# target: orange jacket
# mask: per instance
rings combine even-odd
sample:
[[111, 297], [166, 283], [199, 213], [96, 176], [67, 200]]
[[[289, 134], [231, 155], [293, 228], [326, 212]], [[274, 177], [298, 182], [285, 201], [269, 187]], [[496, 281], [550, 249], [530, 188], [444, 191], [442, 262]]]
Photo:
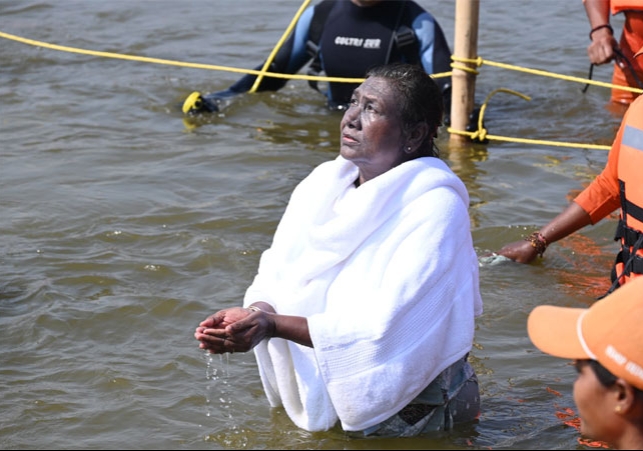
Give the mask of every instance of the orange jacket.
[[[621, 285], [632, 277], [643, 274], [643, 179], [640, 172], [643, 167], [643, 97], [639, 97], [628, 108], [609, 154], [607, 163], [603, 171], [596, 178], [574, 201], [589, 214], [593, 224], [621, 206], [621, 214], [616, 236], [621, 242], [621, 251], [617, 259], [614, 278], [618, 278]], [[625, 264], [631, 258], [631, 262], [626, 269]]]
[[634, 0], [611, 0], [610, 7], [612, 15], [625, 11], [630, 10], [643, 10], [643, 5], [640, 1]]

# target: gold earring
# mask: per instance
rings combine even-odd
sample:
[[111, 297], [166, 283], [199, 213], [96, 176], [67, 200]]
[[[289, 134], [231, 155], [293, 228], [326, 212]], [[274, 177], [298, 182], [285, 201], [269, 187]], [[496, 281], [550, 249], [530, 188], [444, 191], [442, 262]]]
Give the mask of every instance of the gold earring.
[[617, 405], [614, 410], [615, 410], [616, 413], [621, 413], [622, 409], [623, 408], [619, 405]]

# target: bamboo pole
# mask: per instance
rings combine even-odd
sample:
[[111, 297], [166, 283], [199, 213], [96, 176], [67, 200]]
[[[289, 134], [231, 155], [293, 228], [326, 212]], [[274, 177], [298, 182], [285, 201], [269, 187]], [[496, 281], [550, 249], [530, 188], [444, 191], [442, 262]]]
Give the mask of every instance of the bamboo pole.
[[[456, 0], [455, 19], [454, 56], [460, 58], [473, 59], [477, 58], [478, 23], [479, 17], [479, 0]], [[451, 127], [456, 130], [465, 130], [468, 123], [468, 119], [474, 107], [475, 85], [475, 74], [456, 68], [461, 65], [475, 69], [475, 64], [456, 62], [452, 72], [452, 93], [451, 116]], [[450, 141], [463, 142], [469, 138], [455, 134], [450, 134]]]

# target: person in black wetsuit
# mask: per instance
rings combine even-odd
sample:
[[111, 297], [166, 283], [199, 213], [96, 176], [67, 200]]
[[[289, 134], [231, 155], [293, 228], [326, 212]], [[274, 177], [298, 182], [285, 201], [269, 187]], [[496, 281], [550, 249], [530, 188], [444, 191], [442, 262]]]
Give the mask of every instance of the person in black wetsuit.
[[[411, 0], [324, 0], [318, 4], [307, 8], [300, 17], [293, 32], [278, 52], [267, 71], [277, 73], [294, 74], [310, 62], [309, 74], [348, 78], [363, 78], [368, 69], [381, 64], [400, 62], [421, 65], [428, 75], [451, 71], [451, 52], [442, 30], [435, 17]], [[232, 97], [250, 90], [254, 84], [257, 76], [249, 74], [244, 76], [228, 89], [204, 95], [194, 91], [183, 103], [183, 112], [189, 115], [218, 111], [229, 102]], [[331, 82], [323, 92], [327, 98], [328, 107], [334, 110], [343, 110], [349, 102], [352, 92], [360, 83]], [[286, 85], [287, 79], [263, 77], [256, 91], [276, 91]], [[443, 92], [447, 114], [450, 110], [451, 77], [441, 77], [434, 79]], [[310, 86], [321, 91], [316, 82], [310, 81]], [[261, 70], [263, 63], [255, 69]]]

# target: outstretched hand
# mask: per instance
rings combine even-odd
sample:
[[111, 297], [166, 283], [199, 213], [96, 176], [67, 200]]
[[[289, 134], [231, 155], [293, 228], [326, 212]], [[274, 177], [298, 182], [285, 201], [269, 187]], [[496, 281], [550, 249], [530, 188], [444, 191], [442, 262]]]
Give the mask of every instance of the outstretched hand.
[[246, 352], [250, 350], [265, 338], [270, 337], [275, 325], [269, 315], [263, 312], [257, 312], [241, 307], [235, 307], [217, 312], [201, 322], [195, 331], [195, 338], [200, 342], [199, 347], [215, 354], [239, 352]]
[[536, 250], [529, 241], [521, 240], [506, 245], [496, 252], [519, 263], [531, 263], [536, 257], [538, 255]]

